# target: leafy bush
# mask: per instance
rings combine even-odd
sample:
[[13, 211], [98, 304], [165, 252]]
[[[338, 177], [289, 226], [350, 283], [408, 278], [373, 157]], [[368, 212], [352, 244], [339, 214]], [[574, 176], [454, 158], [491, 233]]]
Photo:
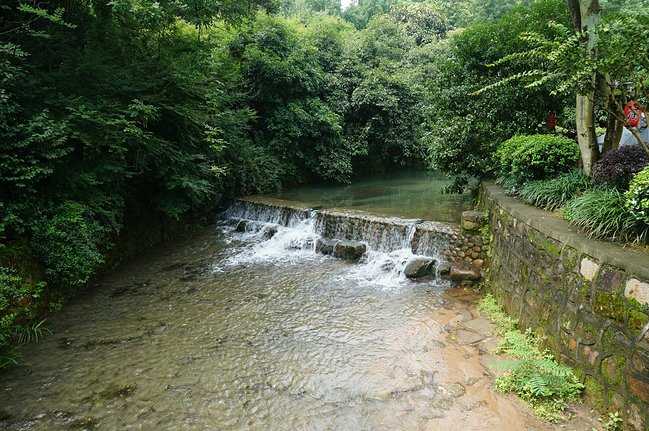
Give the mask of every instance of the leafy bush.
[[639, 227], [631, 212], [625, 207], [626, 201], [624, 195], [616, 189], [598, 188], [587, 192], [582, 195], [571, 200], [564, 206], [564, 216], [569, 222], [588, 233], [589, 236], [597, 238], [619, 240], [640, 240], [646, 238], [649, 228]]
[[499, 146], [496, 155], [500, 165], [500, 176], [512, 178], [517, 184], [521, 185], [529, 181], [547, 179], [574, 169], [580, 156], [578, 145], [573, 140], [557, 135], [518, 135], [504, 142]]
[[503, 362], [508, 371], [496, 380], [496, 388], [503, 392], [511, 392], [516, 394], [532, 406], [536, 414], [547, 420], [557, 421], [563, 418], [562, 414], [569, 402], [577, 399], [584, 387], [579, 381], [571, 368], [558, 363], [548, 352], [541, 349], [541, 340], [530, 331], [523, 332], [517, 329], [517, 321], [505, 314], [492, 295], [487, 295], [480, 303], [479, 310], [495, 323], [498, 332], [504, 337], [497, 350], [515, 359]]
[[45, 266], [48, 277], [55, 285], [67, 288], [79, 288], [85, 284], [104, 260], [100, 245], [106, 242], [107, 237], [105, 228], [94, 218], [94, 214], [85, 206], [75, 202], [67, 201], [56, 209], [51, 216], [45, 217], [36, 225], [33, 240], [33, 247], [39, 255]]
[[649, 156], [639, 145], [627, 145], [615, 150], [608, 151], [593, 167], [592, 176], [594, 184], [614, 187], [620, 190], [626, 190], [633, 176], [649, 164]]
[[645, 229], [649, 229], [649, 166], [634, 176], [629, 186], [629, 190], [626, 194], [626, 207], [630, 212], [633, 218], [643, 225]]
[[576, 170], [570, 173], [562, 175], [554, 179], [533, 181], [526, 183], [522, 188], [519, 194], [522, 199], [531, 204], [550, 211], [553, 211], [563, 206], [567, 201], [589, 189], [591, 185], [590, 179], [580, 171]]

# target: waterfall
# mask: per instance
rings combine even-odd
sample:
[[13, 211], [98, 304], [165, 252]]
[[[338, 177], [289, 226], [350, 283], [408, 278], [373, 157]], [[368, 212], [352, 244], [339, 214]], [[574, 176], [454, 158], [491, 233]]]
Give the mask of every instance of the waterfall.
[[315, 242], [321, 238], [328, 239], [361, 241], [367, 245], [367, 251], [351, 275], [381, 284], [391, 284], [405, 280], [403, 269], [409, 258], [418, 255], [432, 257], [438, 262], [445, 262], [444, 254], [455, 231], [452, 225], [427, 221], [377, 216], [355, 211], [317, 210], [302, 208], [291, 203], [274, 199], [257, 198], [236, 200], [221, 216], [226, 225], [225, 229], [231, 238], [243, 244], [241, 252], [228, 259], [231, 265], [254, 262], [289, 262], [295, 259], [318, 259], [323, 257], [315, 253]]

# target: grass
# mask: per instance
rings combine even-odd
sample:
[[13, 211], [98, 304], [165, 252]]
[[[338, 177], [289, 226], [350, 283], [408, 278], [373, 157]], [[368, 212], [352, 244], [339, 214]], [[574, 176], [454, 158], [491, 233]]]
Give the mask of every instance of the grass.
[[505, 374], [497, 378], [495, 384], [496, 389], [505, 393], [514, 393], [529, 404], [538, 416], [551, 422], [556, 422], [565, 419], [565, 410], [570, 402], [578, 399], [584, 387], [579, 381], [571, 368], [558, 363], [549, 352], [541, 348], [540, 339], [530, 331], [522, 332], [518, 327], [518, 322], [504, 312], [492, 295], [487, 295], [480, 303], [479, 310], [493, 321], [503, 339], [497, 350], [513, 359], [502, 362], [507, 371]]
[[519, 195], [522, 199], [531, 204], [540, 208], [551, 211], [555, 211], [561, 207], [574, 197], [586, 191], [592, 187], [590, 179], [579, 171], [573, 171], [553, 179], [528, 182], [520, 190]]
[[615, 189], [603, 188], [598, 188], [589, 191], [569, 201], [564, 207], [563, 213], [566, 220], [586, 232], [589, 236], [594, 238], [627, 241], [646, 241], [649, 235], [649, 225], [640, 225], [630, 212], [625, 207], [625, 198], [623, 194]]

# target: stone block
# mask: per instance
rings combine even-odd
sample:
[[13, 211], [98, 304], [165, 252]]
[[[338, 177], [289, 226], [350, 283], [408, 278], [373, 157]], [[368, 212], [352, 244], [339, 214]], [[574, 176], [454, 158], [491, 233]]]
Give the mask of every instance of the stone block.
[[634, 299], [640, 303], [640, 304], [647, 305], [649, 304], [649, 283], [644, 282], [639, 280], [635, 278], [632, 278], [627, 281], [625, 288], [625, 296], [630, 299]]
[[415, 256], [408, 259], [404, 269], [404, 275], [408, 278], [418, 278], [435, 274], [435, 260], [429, 257], [421, 256]]
[[351, 261], [355, 261], [360, 259], [366, 251], [367, 247], [364, 243], [357, 241], [347, 240], [343, 240], [336, 243], [334, 247], [333, 254], [336, 257]]
[[587, 257], [583, 257], [581, 261], [580, 268], [580, 273], [587, 281], [592, 282], [596, 277], [600, 267], [600, 265], [596, 262]]
[[462, 214], [462, 229], [469, 231], [474, 231], [480, 228], [485, 221], [485, 216], [482, 212], [474, 211], [464, 211]]
[[453, 266], [455, 267], [452, 267], [449, 275], [452, 280], [460, 282], [461, 281], [475, 281], [480, 280], [481, 276], [480, 272], [474, 269], [465, 269]]
[[632, 374], [627, 376], [627, 386], [630, 392], [636, 397], [646, 403], [649, 403], [649, 382], [646, 377], [647, 376], [643, 377], [639, 375]]
[[601, 268], [594, 284], [596, 288], [610, 292], [621, 291], [624, 285], [625, 273], [611, 266], [606, 265]]

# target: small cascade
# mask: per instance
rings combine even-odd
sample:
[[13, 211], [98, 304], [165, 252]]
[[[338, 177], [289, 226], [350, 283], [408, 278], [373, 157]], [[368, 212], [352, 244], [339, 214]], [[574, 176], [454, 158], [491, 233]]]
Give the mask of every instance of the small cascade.
[[227, 261], [232, 265], [254, 262], [289, 262], [296, 259], [320, 259], [324, 257], [315, 253], [315, 245], [319, 238], [363, 242], [367, 247], [366, 253], [350, 272], [351, 276], [377, 284], [391, 285], [405, 281], [404, 268], [408, 260], [419, 255], [434, 258], [439, 264], [445, 260], [443, 251], [449, 247], [449, 241], [454, 232], [452, 225], [425, 221], [376, 216], [364, 213], [327, 210], [319, 211], [297, 207], [290, 203], [277, 200], [260, 198], [253, 200], [237, 200], [223, 214], [223, 218], [229, 222], [226, 229], [232, 239], [241, 243], [241, 250]]
[[221, 216], [225, 219], [246, 220], [264, 223], [270, 223], [287, 227], [293, 227], [300, 223], [300, 222], [313, 216], [312, 210], [290, 206], [286, 204], [282, 205], [274, 200], [268, 200], [263, 203], [258, 203], [254, 201], [240, 200], [235, 200], [232, 204]]

